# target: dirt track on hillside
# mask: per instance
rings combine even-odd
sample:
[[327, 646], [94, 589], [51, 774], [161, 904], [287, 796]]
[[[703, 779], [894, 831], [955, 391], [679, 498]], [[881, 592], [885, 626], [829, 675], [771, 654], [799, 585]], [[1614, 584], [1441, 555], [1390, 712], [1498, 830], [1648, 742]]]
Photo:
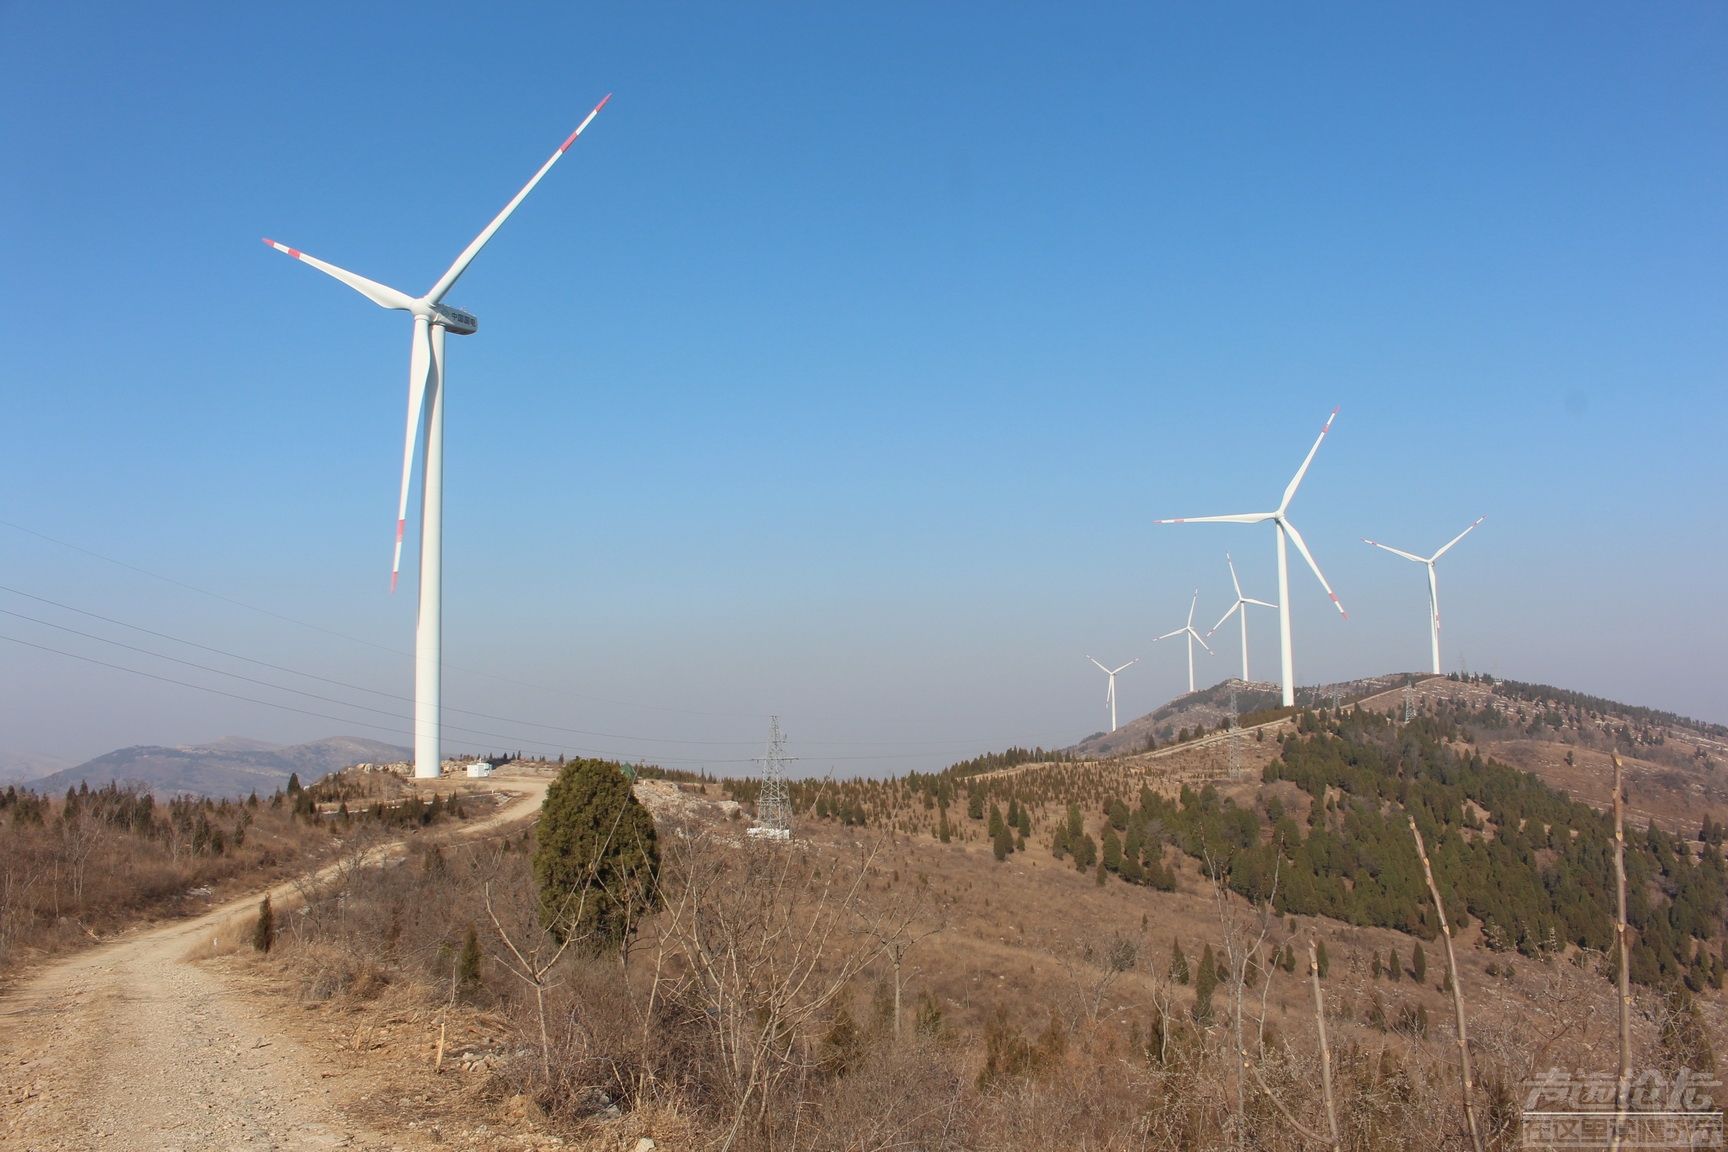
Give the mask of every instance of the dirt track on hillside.
[[[149, 929], [54, 964], [27, 981], [0, 1002], [0, 1147], [36, 1150], [116, 1149], [141, 1152], [400, 1147], [411, 1139], [406, 1133], [387, 1134], [348, 1123], [340, 1107], [341, 1082], [329, 1066], [270, 1022], [267, 1006], [187, 957], [255, 905], [263, 893], [257, 892], [194, 919]], [[550, 780], [499, 780], [500, 789], [519, 794], [494, 815], [462, 827], [457, 835], [474, 835], [529, 817], [537, 809]], [[292, 885], [272, 892], [279, 905], [292, 899]]]

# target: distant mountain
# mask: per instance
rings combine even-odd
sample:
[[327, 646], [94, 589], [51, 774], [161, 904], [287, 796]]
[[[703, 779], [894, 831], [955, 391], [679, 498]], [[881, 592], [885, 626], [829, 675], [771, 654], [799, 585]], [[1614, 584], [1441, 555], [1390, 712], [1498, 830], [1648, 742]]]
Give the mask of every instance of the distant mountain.
[[[1181, 729], [1203, 724], [1210, 730], [1224, 717], [1276, 706], [1281, 702], [1281, 688], [1275, 684], [1228, 679], [1210, 687], [1180, 696], [1151, 712], [1121, 725], [1114, 733], [1095, 733], [1066, 750], [1080, 757], [1094, 759], [1134, 753], [1145, 750], [1148, 737], [1155, 734], [1162, 745]], [[1233, 692], [1236, 698], [1233, 712], [1231, 697]]]
[[363, 738], [336, 737], [284, 747], [242, 737], [228, 737], [203, 745], [174, 747], [136, 746], [111, 752], [75, 767], [65, 768], [30, 783], [36, 791], [58, 792], [87, 781], [94, 788], [114, 781], [137, 781], [161, 795], [190, 793], [214, 796], [244, 796], [255, 790], [264, 795], [286, 784], [293, 772], [308, 782], [332, 771], [357, 762], [387, 763], [405, 760], [411, 757], [410, 750]]
[[37, 753], [0, 750], [0, 785], [20, 783], [32, 781], [69, 767], [72, 762], [64, 758]]

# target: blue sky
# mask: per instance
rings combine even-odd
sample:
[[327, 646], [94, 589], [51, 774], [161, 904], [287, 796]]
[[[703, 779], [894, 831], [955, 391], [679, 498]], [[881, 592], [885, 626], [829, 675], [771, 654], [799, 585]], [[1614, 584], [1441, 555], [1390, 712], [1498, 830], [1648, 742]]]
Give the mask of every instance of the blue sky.
[[[1291, 511], [1352, 616], [1339, 621], [1306, 570], [1291, 574], [1300, 683], [1423, 667], [1426, 599], [1420, 569], [1360, 544], [1363, 535], [1426, 553], [1483, 513], [1489, 520], [1441, 564], [1445, 661], [1728, 721], [1728, 611], [1715, 591], [1722, 566], [1728, 11], [1714, 5], [1330, 6], [497, 6], [442, 24], [411, 5], [138, 6], [0, 3], [0, 401], [7, 461], [0, 516], [0, 609], [0, 671], [0, 746], [82, 758], [121, 744], [405, 733], [414, 596], [387, 594], [409, 323], [259, 244], [264, 235], [418, 294], [605, 93], [616, 97], [473, 266], [449, 300], [480, 315], [480, 334], [451, 342], [447, 490], [447, 703], [472, 711], [454, 745], [611, 753], [738, 772], [779, 712], [804, 769], [850, 773], [926, 768], [1009, 742], [1067, 744], [1104, 725], [1103, 678], [1084, 659], [1142, 660], [1119, 681], [1123, 716], [1138, 715], [1186, 686], [1181, 650], [1149, 639], [1179, 625], [1194, 587], [1207, 627], [1229, 605], [1228, 548], [1251, 595], [1276, 599], [1269, 528], [1154, 528], [1154, 518], [1270, 508], [1332, 407], [1342, 412]], [[339, 681], [322, 704], [50, 628], [41, 620], [311, 692], [314, 683], [182, 646], [182, 640]], [[70, 658], [68, 652], [319, 712], [311, 716], [192, 690]], [[1276, 675], [1275, 619], [1253, 619], [1254, 674]], [[1235, 672], [1234, 635], [1223, 634], [1206, 682]], [[71, 607], [177, 638], [148, 638]]]

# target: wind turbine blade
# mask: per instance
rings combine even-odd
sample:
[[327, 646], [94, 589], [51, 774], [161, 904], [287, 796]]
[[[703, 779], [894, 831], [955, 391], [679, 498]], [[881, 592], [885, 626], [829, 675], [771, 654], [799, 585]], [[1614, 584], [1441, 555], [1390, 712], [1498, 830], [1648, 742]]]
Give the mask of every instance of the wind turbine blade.
[[1318, 567], [1299, 532], [1292, 523], [1285, 520], [1282, 522], [1290, 538], [1308, 564], [1342, 616], [1348, 618], [1346, 612]]
[[1088, 655], [1087, 659], [1100, 669], [1108, 674], [1111, 671], [1095, 659]]
[[1243, 599], [1242, 593], [1237, 575], [1234, 570], [1233, 561], [1228, 551], [1226, 557], [1238, 601]]
[[270, 247], [318, 269], [349, 286], [384, 308], [399, 310], [412, 310], [414, 300], [406, 294], [394, 289], [310, 256], [298, 250], [264, 237], [263, 242]]
[[1279, 509], [1279, 514], [1285, 512], [1325, 436], [1329, 430], [1339, 410], [1335, 407], [1310, 451], [1285, 491]]
[[1260, 606], [1276, 609], [1278, 605], [1250, 598], [1244, 598], [1242, 603]]
[[1187, 622], [1189, 630], [1192, 630], [1193, 615], [1197, 607], [1198, 589], [1196, 589], [1193, 596]]
[[414, 453], [422, 417], [426, 386], [431, 367], [431, 353], [429, 323], [426, 317], [416, 317], [411, 355], [406, 427], [398, 515], [391, 580], [391, 592], [395, 591], [398, 579]]
[[610, 98], [609, 93], [588, 115], [564, 143], [560, 146], [527, 183], [479, 235], [463, 251], [427, 294], [425, 299], [431, 303], [439, 303], [465, 271], [471, 262], [518, 206], [579, 136]]
[[1195, 640], [1199, 641], [1209, 654], [1215, 654], [1205, 642], [1205, 640], [1196, 632], [1191, 629], [1189, 629]]
[[1278, 512], [1180, 518], [1155, 520], [1154, 524], [1169, 524], [1211, 522], [1249, 523], [1258, 523], [1277, 518]]
[[1138, 662], [1139, 658], [1136, 658], [1116, 669], [1110, 673], [1113, 676], [1123, 671], [1127, 668]]
[[1166, 639], [1184, 635], [1190, 629], [1184, 628], [1159, 636], [1153, 638], [1153, 643]]
[[1387, 551], [1411, 561], [1422, 563], [1428, 563], [1427, 559], [1366, 538], [1361, 538], [1363, 542]]
[[1207, 635], [1215, 633], [1233, 615], [1241, 609], [1245, 601], [1239, 598], [1237, 602], [1232, 606], [1208, 632]]
[[1486, 519], [1485, 515], [1473, 523], [1431, 557], [1428, 562], [1436, 560], [1466, 536], [1476, 527]]

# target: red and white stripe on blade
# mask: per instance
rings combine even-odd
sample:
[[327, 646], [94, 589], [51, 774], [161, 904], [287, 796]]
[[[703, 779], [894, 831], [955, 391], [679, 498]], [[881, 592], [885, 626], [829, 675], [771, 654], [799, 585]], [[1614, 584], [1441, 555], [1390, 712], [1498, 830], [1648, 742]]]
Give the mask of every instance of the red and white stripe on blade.
[[472, 261], [523, 200], [586, 128], [610, 98], [609, 93], [588, 115], [566, 141], [560, 146], [527, 183], [479, 235], [467, 246], [450, 267], [428, 292], [425, 299], [434, 304], [441, 302]]
[[1340, 409], [1336, 406], [1329, 416], [1322, 430], [1298, 471], [1286, 489], [1279, 507], [1281, 513], [1286, 510], [1311, 463], [1337, 415]]
[[411, 358], [406, 427], [398, 514], [391, 581], [391, 592], [395, 591], [398, 579], [414, 454], [431, 364], [430, 331], [428, 318], [416, 316], [415, 321]]
[[1308, 564], [1342, 616], [1347, 619], [1347, 614], [1308, 549], [1301, 535], [1294, 525], [1284, 519], [1283, 525], [1291, 540]]
[[406, 294], [392, 288], [310, 256], [298, 250], [264, 237], [263, 242], [272, 248], [320, 270], [353, 288], [382, 307], [398, 310], [412, 310], [414, 300]]

